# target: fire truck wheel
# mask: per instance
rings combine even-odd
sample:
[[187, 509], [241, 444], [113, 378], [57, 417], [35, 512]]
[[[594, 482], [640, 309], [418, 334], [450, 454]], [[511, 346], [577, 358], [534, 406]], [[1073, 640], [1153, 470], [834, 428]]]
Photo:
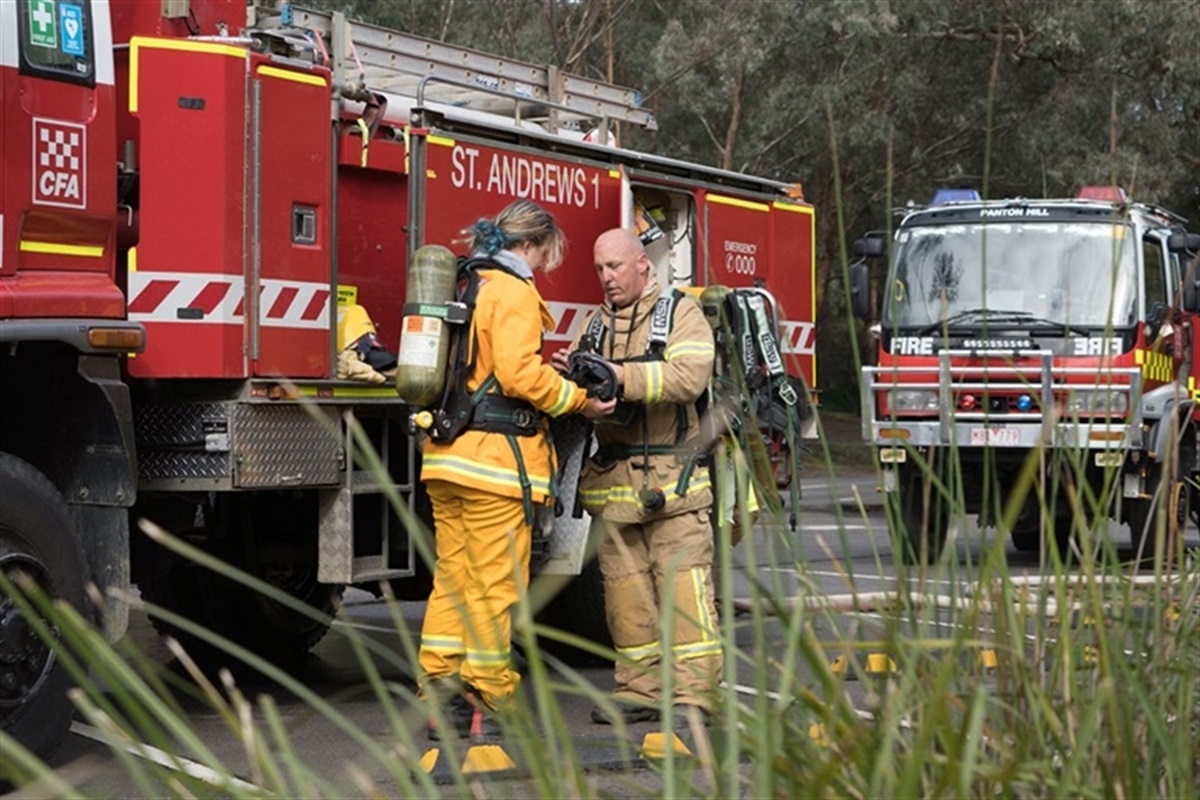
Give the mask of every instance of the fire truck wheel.
[[1156, 465], [1151, 468], [1147, 478], [1147, 498], [1138, 498], [1127, 502], [1126, 520], [1130, 527], [1131, 543], [1134, 559], [1147, 562], [1154, 558], [1156, 547], [1156, 538], [1160, 531], [1157, 510], [1160, 504], [1164, 505], [1165, 517], [1163, 521], [1162, 535], [1167, 537], [1167, 547], [1185, 527], [1191, 513], [1189, 493], [1183, 480], [1163, 480], [1160, 466]]
[[[325, 635], [330, 624], [312, 619], [238, 583], [193, 564], [178, 562], [158, 577], [144, 579], [138, 584], [143, 599], [190, 620], [263, 656], [276, 660], [306, 653]], [[315, 583], [315, 568], [279, 567], [257, 576], [331, 617], [336, 615], [344, 587]], [[159, 634], [177, 639], [197, 658], [212, 656], [212, 648], [206, 642], [153, 615], [150, 621]]]
[[[1016, 550], [1023, 553], [1038, 553], [1042, 543], [1041, 522], [1040, 514], [1035, 517], [1036, 522], [1031, 526], [1014, 526], [1011, 532], [1011, 540]], [[1053, 519], [1053, 526], [1052, 530], [1048, 527], [1047, 533], [1052, 532], [1061, 557], [1065, 560], [1072, 556], [1074, 552], [1070, 548], [1072, 540], [1072, 516], [1068, 513], [1056, 513]]]
[[322, 614], [326, 619], [317, 620], [257, 591], [208, 570], [197, 570], [196, 575], [210, 628], [267, 658], [278, 659], [305, 654], [324, 637], [341, 604], [344, 586], [317, 583], [315, 564], [282, 564], [258, 567], [256, 576]]
[[[593, 558], [585, 566], [581, 574], [572, 579], [557, 596], [550, 601], [539, 615], [539, 621], [608, 648], [613, 647], [605, 613], [603, 580], [598, 559]], [[602, 659], [589, 652], [548, 640], [538, 643], [557, 657], [573, 663], [603, 663]]]
[[949, 526], [949, 504], [927, 472], [913, 465], [906, 465], [901, 475], [900, 512], [894, 518], [899, 520], [902, 530], [893, 531], [895, 546], [899, 548], [901, 561], [906, 564], [931, 564], [938, 559], [944, 546]]
[[[201, 624], [207, 625], [201, 597], [194, 574], [201, 568], [178, 561], [156, 576], [144, 576], [138, 580], [139, 594], [144, 601]], [[173, 638], [189, 644], [194, 640], [181, 629], [153, 614], [149, 617], [152, 626], [160, 636]]]
[[[47, 595], [67, 601], [77, 609], [86, 610], [83, 562], [64, 500], [52, 484], [29, 463], [8, 454], [0, 453], [0, 570], [13, 585], [21, 574], [33, 580]], [[44, 757], [55, 747], [69, 725], [74, 711], [66, 693], [72, 682], [65, 668], [37, 634], [34, 627], [12, 596], [0, 593], [0, 728], [35, 753]], [[43, 621], [47, 628], [54, 632], [53, 622]]]

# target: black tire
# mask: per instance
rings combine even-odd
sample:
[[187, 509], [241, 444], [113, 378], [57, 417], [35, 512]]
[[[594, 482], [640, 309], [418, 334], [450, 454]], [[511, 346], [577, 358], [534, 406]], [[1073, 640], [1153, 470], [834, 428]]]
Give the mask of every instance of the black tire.
[[1027, 553], [1035, 553], [1039, 551], [1041, 539], [1040, 531], [1019, 530], [1014, 528], [1010, 535], [1013, 546], [1018, 552]]
[[[584, 567], [581, 574], [571, 579], [558, 595], [551, 599], [539, 615], [539, 621], [607, 648], [613, 647], [605, 610], [604, 585], [598, 559], [592, 558]], [[576, 663], [606, 663], [594, 654], [547, 640], [539, 643], [546, 650], [565, 661]]]
[[901, 468], [900, 478], [901, 482], [898, 513], [892, 516], [900, 525], [901, 530], [893, 530], [894, 545], [899, 548], [901, 562], [907, 564], [931, 564], [937, 561], [944, 547], [950, 520], [949, 505], [929, 472], [912, 465], [906, 465]]
[[[30, 576], [49, 595], [65, 601], [86, 614], [85, 574], [81, 550], [72, 526], [65, 501], [49, 480], [28, 463], [4, 452], [0, 455], [0, 567], [11, 583], [20, 572]], [[51, 649], [41, 641], [10, 596], [0, 594], [0, 729], [43, 758], [55, 748], [70, 725], [74, 710], [66, 694], [73, 681]]]
[[1158, 533], [1157, 509], [1161, 503], [1165, 506], [1166, 515], [1163, 534], [1170, 541], [1171, 537], [1178, 536], [1185, 526], [1190, 516], [1190, 490], [1183, 480], [1164, 479], [1162, 465], [1156, 464], [1150, 467], [1146, 481], [1147, 497], [1128, 500], [1126, 504], [1126, 520], [1129, 524], [1134, 560], [1149, 561], [1154, 558], [1156, 546], [1155, 538]]
[[[1024, 525], [1014, 526], [1010, 534], [1013, 545], [1018, 552], [1027, 553], [1036, 553], [1040, 551], [1042, 542], [1040, 526], [1041, 520], [1040, 515], [1035, 517], [1032, 526]], [[1054, 519], [1054, 526], [1053, 535], [1058, 546], [1061, 558], [1065, 561], [1070, 558], [1070, 546], [1072, 538], [1072, 516], [1068, 513], [1056, 513]]]
[[286, 564], [259, 569], [256, 576], [325, 615], [326, 620], [316, 620], [243, 585], [207, 570], [197, 570], [195, 575], [210, 628], [237, 643], [271, 659], [280, 660], [304, 655], [325, 636], [341, 604], [343, 586], [317, 583], [315, 564]]
[[[285, 495], [266, 495], [239, 497], [219, 495], [201, 508], [202, 524], [186, 534], [208, 541], [207, 552], [285, 592], [329, 618], [315, 620], [240, 583], [166, 552], [155, 552], [167, 562], [165, 567], [138, 581], [144, 599], [188, 619], [264, 657], [279, 662], [305, 654], [328, 632], [332, 617], [339, 609], [344, 586], [317, 582], [315, 507], [305, 503], [292, 504]], [[189, 649], [205, 656], [213, 655], [204, 641], [152, 616], [152, 623], [161, 634], [174, 636]], [[290, 538], [289, 546], [279, 547], [255, 539], [255, 534], [269, 528]], [[275, 553], [275, 560], [265, 560], [261, 555]], [[305, 543], [312, 540], [311, 552]]]

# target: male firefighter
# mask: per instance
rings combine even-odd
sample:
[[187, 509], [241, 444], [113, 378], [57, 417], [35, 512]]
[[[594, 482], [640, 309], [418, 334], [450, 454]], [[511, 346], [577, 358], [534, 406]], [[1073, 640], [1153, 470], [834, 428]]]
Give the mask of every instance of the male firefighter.
[[[571, 350], [590, 350], [610, 363], [618, 386], [618, 407], [612, 416], [596, 421], [597, 449], [582, 468], [578, 494], [582, 505], [592, 516], [605, 592], [606, 616], [617, 654], [613, 702], [596, 706], [590, 715], [597, 724], [614, 724], [613, 709], [625, 723], [658, 720], [662, 701], [661, 662], [667, 657], [673, 673], [673, 726], [685, 730], [689, 707], [698, 707], [705, 720], [713, 710], [723, 659], [717, 628], [712, 577], [713, 539], [709, 518], [713, 495], [703, 449], [697, 400], [707, 392], [714, 361], [714, 338], [699, 304], [683, 292], [662, 289], [650, 272], [652, 265], [637, 235], [622, 228], [604, 232], [594, 243], [594, 264], [606, 301], [590, 315]], [[665, 599], [672, 615], [671, 641], [662, 643], [660, 609]], [[566, 350], [552, 355], [552, 362], [562, 370], [570, 369]]]

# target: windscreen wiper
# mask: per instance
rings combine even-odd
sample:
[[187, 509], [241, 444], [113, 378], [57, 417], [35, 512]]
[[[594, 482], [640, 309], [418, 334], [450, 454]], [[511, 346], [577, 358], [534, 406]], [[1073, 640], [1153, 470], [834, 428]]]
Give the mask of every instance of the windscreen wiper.
[[944, 327], [948, 329], [957, 325], [977, 319], [989, 323], [1020, 323], [1024, 326], [1060, 329], [1081, 336], [1088, 336], [1090, 332], [1086, 329], [1046, 318], [1036, 317], [1030, 312], [1015, 310], [998, 310], [983, 308], [964, 310], [927, 326], [919, 330], [918, 335], [928, 335]]
[[1004, 310], [996, 310], [985, 308], [976, 308], [958, 312], [944, 319], [929, 324], [918, 331], [918, 335], [923, 336], [928, 335], [944, 327], [948, 328], [977, 319], [985, 319], [989, 321], [1020, 321], [1032, 315], [1027, 312]]

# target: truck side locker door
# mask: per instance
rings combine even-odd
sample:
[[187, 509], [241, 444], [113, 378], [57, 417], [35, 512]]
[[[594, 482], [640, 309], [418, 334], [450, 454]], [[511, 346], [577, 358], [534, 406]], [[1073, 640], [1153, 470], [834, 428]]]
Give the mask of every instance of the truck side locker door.
[[697, 210], [704, 192], [694, 185], [680, 184], [674, 177], [641, 169], [626, 169], [622, 167], [625, 200], [621, 226], [634, 230], [642, 240], [661, 286], [704, 286], [699, 250]]
[[815, 354], [816, 334], [816, 280], [815, 215], [813, 207], [809, 205], [777, 201], [772, 203], [772, 239], [769, 287], [778, 302], [780, 315], [782, 351], [790, 374], [802, 375], [807, 386], [815, 388], [817, 379]]
[[709, 192], [704, 195], [704, 210], [707, 263], [703, 264], [704, 285], [721, 284], [731, 288], [770, 284], [770, 205], [766, 202]]
[[246, 51], [240, 47], [217, 43], [133, 37], [130, 48], [129, 110], [138, 127], [139, 210], [138, 243], [128, 252], [129, 319], [143, 323], [147, 333], [146, 351], [128, 362], [131, 376], [153, 378], [246, 378], [248, 368], [246, 350], [246, 205], [247, 183], [246, 144]]
[[[7, 177], [7, 161], [11, 152], [8, 146], [6, 130], [9, 119], [17, 113], [13, 105], [17, 102], [16, 79], [17, 54], [16, 49], [17, 22], [15, 5], [0, 5], [0, 279], [15, 273], [15, 240], [12, 225], [5, 226], [5, 209], [16, 209], [15, 197], [9, 199], [10, 192], [15, 194], [16, 186], [11, 187]], [[8, 311], [0, 300], [0, 317], [8, 316]]]
[[328, 377], [332, 349], [332, 261], [331, 257], [332, 127], [329, 112], [329, 78], [324, 71], [305, 72], [276, 66], [257, 55], [251, 61], [250, 102], [251, 189], [248, 212], [251, 233], [248, 285], [259, 289], [249, 294], [253, 304], [250, 350], [255, 376]]
[[3, 182], [3, 273], [21, 277], [4, 288], [4, 316], [120, 318], [124, 312], [124, 297], [114, 280], [115, 262], [113, 227], [116, 200], [114, 98], [111, 27], [103, 4], [94, 16], [90, 3], [53, 4], [8, 2], [0, 12], [2, 92], [4, 107]]

